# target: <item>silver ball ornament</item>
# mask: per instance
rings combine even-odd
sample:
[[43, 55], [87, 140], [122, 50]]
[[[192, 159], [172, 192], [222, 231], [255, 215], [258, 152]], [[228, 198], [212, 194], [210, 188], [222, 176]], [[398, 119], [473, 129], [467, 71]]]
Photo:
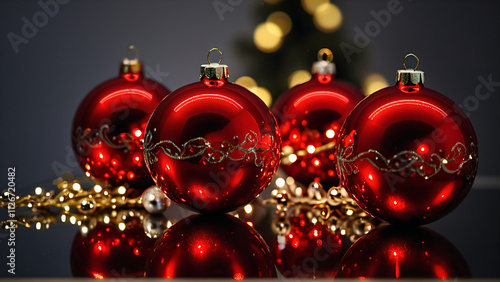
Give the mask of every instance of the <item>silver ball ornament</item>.
[[167, 228], [167, 220], [163, 214], [149, 214], [144, 218], [143, 225], [144, 230], [147, 236], [151, 238], [156, 238], [160, 237]]
[[160, 190], [157, 186], [151, 186], [144, 191], [142, 195], [142, 202], [144, 207], [149, 213], [153, 214], [157, 214], [161, 213], [166, 210], [167, 207], [170, 206], [170, 201], [164, 193], [164, 192]]

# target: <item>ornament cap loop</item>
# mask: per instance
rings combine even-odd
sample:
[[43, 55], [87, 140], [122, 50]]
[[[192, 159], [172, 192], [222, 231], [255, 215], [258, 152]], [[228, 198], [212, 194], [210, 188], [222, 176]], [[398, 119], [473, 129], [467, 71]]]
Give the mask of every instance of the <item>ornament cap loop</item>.
[[127, 48], [126, 53], [126, 58], [130, 60], [131, 60], [129, 52], [132, 50], [136, 51], [135, 52], [135, 58], [133, 59], [138, 59], [139, 55], [139, 50], [133, 45], [131, 45]]
[[[138, 59], [139, 55], [139, 51], [134, 45], [130, 45], [127, 49], [126, 52], [126, 56], [122, 61], [120, 69], [121, 73], [124, 74], [132, 73], [133, 74], [137, 73], [142, 72], [142, 64]], [[134, 58], [130, 58], [130, 53], [131, 49], [135, 51], [135, 56]]]
[[[401, 84], [405, 86], [413, 86], [421, 84], [423, 85], [425, 81], [424, 76], [424, 72], [422, 71], [417, 70], [418, 64], [419, 66], [419, 61], [418, 57], [414, 54], [413, 53], [409, 53], [404, 57], [403, 62], [404, 70], [398, 70], [397, 73], [396, 82]], [[406, 60], [410, 56], [414, 57], [417, 61], [415, 66], [414, 69], [407, 69]]]
[[326, 74], [335, 74], [336, 72], [336, 67], [335, 63], [332, 62], [333, 58], [333, 54], [331, 50], [327, 48], [323, 48], [318, 51], [317, 56], [318, 61], [314, 62], [312, 68], [312, 73], [315, 74], [325, 75]]
[[419, 63], [419, 59], [418, 58], [415, 54], [411, 53], [410, 53], [406, 55], [403, 60], [403, 65], [405, 69], [406, 70], [407, 70], [406, 61], [407, 58], [411, 56], [413, 56], [417, 61], [416, 65], [415, 66], [414, 71], [416, 71], [418, 67]]
[[332, 62], [333, 60], [333, 54], [331, 50], [327, 48], [323, 48], [318, 51], [317, 56], [318, 61], [324, 60], [325, 61]]
[[[217, 48], [213, 48], [208, 52], [207, 57], [208, 64], [205, 64], [201, 65], [200, 72], [200, 80], [204, 78], [205, 77], [210, 80], [219, 80], [222, 78], [227, 78], [229, 77], [228, 70], [228, 66], [223, 64], [220, 64], [222, 60], [222, 52]], [[220, 55], [220, 60], [216, 63], [212, 63], [210, 60], [210, 53], [214, 51], [218, 51]]]
[[209, 51], [207, 55], [207, 60], [209, 64], [211, 64], [210, 57], [211, 52], [216, 51], [220, 54], [220, 56], [219, 60], [217, 64], [220, 64], [222, 60], [223, 56], [222, 52], [217, 48], [213, 48], [210, 50]]

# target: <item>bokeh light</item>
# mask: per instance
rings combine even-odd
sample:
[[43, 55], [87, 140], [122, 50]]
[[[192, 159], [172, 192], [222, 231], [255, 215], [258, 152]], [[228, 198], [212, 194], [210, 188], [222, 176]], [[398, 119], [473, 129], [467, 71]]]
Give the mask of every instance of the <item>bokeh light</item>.
[[272, 96], [268, 89], [267, 89], [263, 87], [256, 87], [254, 92], [258, 97], [262, 99], [267, 106], [270, 107], [273, 101]]
[[341, 12], [339, 8], [335, 5], [330, 3], [324, 3], [315, 10], [313, 14], [313, 21], [316, 27], [321, 31], [327, 33], [331, 33], [339, 29], [342, 24], [343, 17]]
[[362, 86], [363, 93], [368, 96], [369, 95], [379, 90], [388, 86], [388, 83], [386, 79], [381, 75], [377, 73], [373, 73], [368, 75], [363, 79]]
[[310, 14], [314, 14], [314, 13], [318, 7], [322, 5], [322, 4], [329, 3], [329, 0], [301, 0], [301, 4], [305, 11]]
[[309, 71], [305, 70], [297, 70], [290, 74], [289, 78], [288, 79], [288, 84], [289, 88], [291, 88], [299, 84], [301, 84], [311, 79], [311, 75]]
[[286, 35], [291, 31], [292, 27], [292, 21], [288, 14], [285, 14], [287, 13], [280, 11], [276, 11], [278, 12], [274, 12], [268, 16], [267, 21], [268, 22], [276, 24], [281, 29], [283, 37], [285, 35]]
[[276, 24], [271, 22], [265, 22], [260, 24], [255, 28], [254, 35], [254, 42], [257, 48], [261, 51], [267, 53], [271, 53], [277, 51], [281, 46], [283, 42], [283, 34], [280, 27]]
[[237, 79], [236, 78], [235, 84], [237, 84], [246, 88], [252, 91], [252, 88], [258, 87], [256, 81], [252, 78], [248, 76], [242, 76]]
[[271, 106], [273, 99], [271, 94], [268, 89], [267, 89], [263, 87], [258, 87], [258, 85], [256, 81], [252, 78], [248, 76], [243, 76], [236, 79], [235, 84], [237, 84], [243, 87], [244, 87], [255, 94], [264, 101], [265, 104], [269, 107]]

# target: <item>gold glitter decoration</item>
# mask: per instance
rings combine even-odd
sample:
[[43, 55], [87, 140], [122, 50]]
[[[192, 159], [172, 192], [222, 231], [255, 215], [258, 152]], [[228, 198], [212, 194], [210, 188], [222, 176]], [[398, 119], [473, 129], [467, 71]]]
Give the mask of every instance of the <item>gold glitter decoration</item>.
[[289, 218], [296, 215], [299, 210], [306, 211], [306, 215], [313, 224], [325, 224], [331, 232], [337, 232], [348, 237], [353, 242], [377, 227], [381, 222], [364, 212], [348, 194], [344, 188], [340, 187], [332, 187], [327, 191], [323, 189], [322, 185], [318, 182], [313, 182], [306, 188], [300, 186], [291, 176], [284, 179], [279, 177], [276, 181], [277, 188], [271, 192], [271, 198], [266, 200], [265, 203], [276, 206], [276, 217], [273, 221], [271, 227], [274, 233], [278, 235], [286, 235], [290, 230], [290, 223]]

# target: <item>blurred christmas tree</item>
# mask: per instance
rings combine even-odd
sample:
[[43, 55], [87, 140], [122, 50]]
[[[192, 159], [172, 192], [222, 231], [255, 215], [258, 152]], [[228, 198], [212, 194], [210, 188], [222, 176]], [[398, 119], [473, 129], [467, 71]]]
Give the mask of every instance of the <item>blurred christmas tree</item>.
[[366, 93], [372, 91], [374, 86], [379, 89], [386, 86], [382, 77], [375, 74], [368, 75], [363, 65], [365, 52], [352, 56], [352, 60], [349, 64], [339, 48], [340, 43], [344, 41], [350, 42], [342, 25], [344, 16], [340, 8], [328, 0], [266, 0], [256, 5], [255, 16], [257, 24], [254, 30], [253, 38], [239, 38], [236, 43], [241, 57], [249, 67], [248, 76], [237, 78], [236, 83], [246, 87], [257, 94], [269, 105], [283, 92], [295, 85], [309, 80], [311, 64], [317, 60], [317, 52], [323, 47], [331, 49], [334, 54], [334, 61], [337, 66], [337, 78], [348, 81], [362, 88]]

